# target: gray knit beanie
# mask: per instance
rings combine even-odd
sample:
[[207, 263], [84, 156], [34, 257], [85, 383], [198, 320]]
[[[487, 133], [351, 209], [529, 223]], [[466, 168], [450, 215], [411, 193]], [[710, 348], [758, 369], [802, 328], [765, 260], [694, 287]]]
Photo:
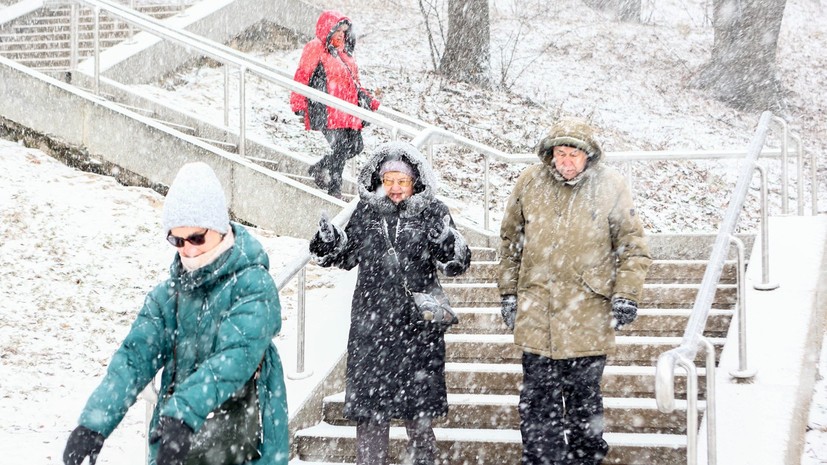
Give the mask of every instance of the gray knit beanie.
[[390, 172], [399, 172], [404, 174], [412, 178], [416, 177], [413, 170], [409, 164], [402, 160], [389, 160], [382, 163], [379, 173], [383, 177], [385, 173]]
[[163, 209], [163, 226], [166, 233], [177, 227], [202, 227], [226, 234], [229, 229], [229, 218], [225, 196], [220, 182], [212, 169], [206, 164], [202, 162], [196, 162], [183, 165], [177, 174], [166, 196]]

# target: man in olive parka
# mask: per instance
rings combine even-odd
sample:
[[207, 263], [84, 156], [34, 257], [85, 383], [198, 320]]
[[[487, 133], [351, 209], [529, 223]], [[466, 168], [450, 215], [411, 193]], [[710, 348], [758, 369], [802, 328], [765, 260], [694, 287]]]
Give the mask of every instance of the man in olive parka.
[[635, 319], [643, 285], [651, 260], [643, 228], [624, 177], [617, 171], [601, 163], [603, 152], [591, 126], [581, 119], [565, 118], [555, 123], [538, 147], [539, 164], [532, 165], [521, 174], [509, 199], [501, 226], [501, 259], [498, 287], [503, 300], [502, 311], [504, 322], [514, 333], [514, 343], [522, 347], [524, 380], [520, 396], [521, 429], [523, 442], [523, 465], [600, 464], [609, 448], [603, 438], [603, 410], [600, 383], [607, 355], [615, 351], [615, 330]]
[[168, 241], [178, 250], [170, 268], [170, 277], [151, 291], [124, 341], [111, 360], [105, 377], [89, 398], [76, 428], [70, 436], [64, 454], [64, 464], [79, 465], [88, 456], [93, 464], [104, 442], [118, 425], [139, 394], [163, 367], [159, 398], [150, 425], [150, 465], [184, 464], [194, 437], [213, 410], [242, 388], [260, 368], [256, 382], [261, 419], [260, 459], [244, 462], [251, 465], [283, 465], [288, 463], [287, 404], [281, 360], [271, 339], [280, 331], [281, 319], [277, 289], [268, 271], [270, 259], [261, 245], [242, 225], [230, 222], [223, 190], [212, 169], [204, 163], [191, 163], [183, 166], [174, 180], [164, 203], [163, 222]]

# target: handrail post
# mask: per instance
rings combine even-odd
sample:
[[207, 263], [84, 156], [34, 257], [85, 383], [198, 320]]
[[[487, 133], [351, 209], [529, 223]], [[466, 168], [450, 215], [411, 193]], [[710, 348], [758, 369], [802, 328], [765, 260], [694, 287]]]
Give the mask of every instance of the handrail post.
[[230, 99], [230, 67], [225, 63], [223, 67], [224, 69], [224, 109], [224, 127], [229, 128]]
[[[146, 402], [145, 417], [145, 425], [146, 425], [144, 441], [146, 464], [149, 465], [150, 461], [149, 450], [149, 428], [154, 411], [154, 409], [159, 399], [159, 393], [155, 383], [155, 377], [149, 383], [140, 394], [140, 397]], [[156, 378], [158, 375], [156, 372]]]
[[79, 6], [77, 3], [73, 2], [70, 7], [70, 68], [72, 72], [77, 71], [77, 67], [79, 59], [78, 56], [79, 16]]
[[791, 133], [790, 138], [794, 140], [796, 144], [796, 154], [797, 164], [796, 168], [797, 190], [797, 212], [798, 216], [804, 216], [804, 192], [803, 155], [803, 151], [801, 139], [797, 134]]
[[95, 6], [93, 10], [94, 22], [93, 34], [94, 44], [94, 80], [95, 82], [94, 87], [95, 95], [100, 96], [100, 7]]
[[484, 154], [484, 209], [484, 229], [489, 231], [490, 217], [490, 158], [488, 154]]
[[704, 347], [706, 354], [706, 364], [705, 368], [706, 380], [706, 407], [707, 429], [707, 465], [716, 465], [717, 461], [717, 425], [715, 381], [716, 359], [715, 346], [706, 338], [701, 336], [700, 341]]
[[243, 157], [246, 152], [246, 83], [245, 85], [246, 77], [246, 66], [241, 66], [239, 70], [239, 106], [240, 104], [239, 112], [240, 122], [238, 144], [238, 154]]
[[697, 370], [693, 361], [688, 360], [682, 356], [678, 358], [678, 365], [683, 367], [686, 371], [686, 382], [687, 386], [686, 399], [687, 435], [687, 465], [697, 465], [698, 433], [698, 383]]
[[811, 149], [810, 164], [811, 197], [812, 209], [812, 215], [814, 216], [818, 215], [818, 190], [817, 167], [817, 157], [815, 151]]
[[[127, 42], [131, 42], [134, 37], [134, 26], [130, 23], [127, 22], [128, 30], [128, 35]], [[130, 0], [129, 5], [130, 9], [135, 10], [135, 0]]]
[[761, 229], [762, 261], [762, 282], [754, 284], [753, 288], [757, 290], [773, 290], [778, 288], [780, 284], [770, 282], [769, 275], [769, 257], [768, 216], [767, 193], [767, 176], [765, 168], [763, 166], [756, 164], [756, 168], [760, 174], [761, 178]]
[[746, 332], [745, 273], [745, 247], [743, 241], [734, 236], [730, 236], [730, 240], [737, 247], [737, 306], [739, 346], [739, 369], [730, 371], [730, 375], [735, 378], [742, 379], [750, 379], [755, 376], [757, 370], [749, 370], [747, 366], [747, 339]]
[[787, 215], [789, 210], [788, 187], [788, 182], [789, 178], [788, 171], [788, 126], [785, 120], [777, 116], [773, 116], [773, 120], [779, 124], [782, 129], [782, 137], [781, 142], [782, 146], [781, 151], [782, 175], [782, 193], [781, 191], [782, 199], [782, 214]]
[[306, 267], [302, 267], [298, 272], [297, 283], [297, 356], [296, 373], [292, 374], [288, 374], [288, 378], [295, 380], [304, 379], [313, 375], [313, 370], [306, 371], [305, 366], [306, 311]]

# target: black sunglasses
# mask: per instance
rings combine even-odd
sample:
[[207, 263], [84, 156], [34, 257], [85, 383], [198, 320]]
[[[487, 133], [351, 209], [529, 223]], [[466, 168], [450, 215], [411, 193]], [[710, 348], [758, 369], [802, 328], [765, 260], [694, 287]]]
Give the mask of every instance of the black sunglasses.
[[195, 246], [203, 245], [206, 241], [206, 236], [210, 229], [207, 229], [202, 232], [193, 234], [185, 238], [178, 237], [171, 234], [171, 231], [167, 237], [168, 242], [178, 249], [184, 247], [185, 243], [188, 242]]

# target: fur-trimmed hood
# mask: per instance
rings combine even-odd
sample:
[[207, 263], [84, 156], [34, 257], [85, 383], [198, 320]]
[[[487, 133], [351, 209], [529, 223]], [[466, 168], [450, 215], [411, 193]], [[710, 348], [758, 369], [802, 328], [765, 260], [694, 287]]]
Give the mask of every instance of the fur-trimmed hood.
[[[548, 134], [537, 145], [537, 154], [540, 159], [551, 171], [554, 179], [565, 184], [574, 185], [590, 175], [590, 169], [603, 159], [603, 151], [600, 143], [595, 134], [595, 130], [586, 120], [572, 117], [558, 119], [551, 128]], [[566, 180], [556, 169], [552, 153], [552, 149], [557, 146], [569, 146], [585, 151], [588, 158], [585, 169], [572, 179]]]
[[[437, 182], [436, 176], [427, 160], [422, 153], [408, 142], [387, 142], [379, 146], [363, 168], [358, 178], [358, 184], [359, 196], [372, 207], [383, 213], [389, 213], [397, 211], [401, 217], [406, 218], [415, 216], [422, 212], [432, 201], [435, 197]], [[416, 173], [413, 195], [396, 205], [386, 196], [379, 171], [382, 163], [390, 160], [402, 160], [409, 164]]]

